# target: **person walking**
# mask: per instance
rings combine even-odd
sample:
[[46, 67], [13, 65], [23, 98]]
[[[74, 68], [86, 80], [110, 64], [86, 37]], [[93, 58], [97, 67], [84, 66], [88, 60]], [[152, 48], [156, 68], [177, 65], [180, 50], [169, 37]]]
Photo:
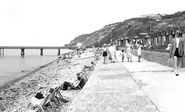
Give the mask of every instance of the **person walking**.
[[130, 41], [126, 47], [126, 51], [127, 57], [128, 62], [132, 62], [132, 43]]
[[184, 54], [184, 46], [182, 38], [180, 38], [180, 32], [178, 29], [176, 32], [175, 39], [174, 37], [171, 41], [171, 45], [172, 43], [170, 50], [170, 58], [174, 59], [174, 71], [177, 77], [179, 75], [179, 71], [180, 61], [182, 57]]
[[138, 59], [138, 62], [141, 62], [141, 56], [142, 46], [140, 42], [141, 41], [138, 41], [137, 46]]
[[102, 55], [103, 53], [103, 57], [104, 59], [103, 64], [107, 64], [107, 61], [108, 53], [107, 49], [104, 44], [103, 46], [102, 50], [103, 48], [103, 52]]
[[113, 44], [112, 42], [109, 48], [110, 56], [111, 63], [114, 63], [115, 61], [115, 54], [116, 50], [114, 45]]

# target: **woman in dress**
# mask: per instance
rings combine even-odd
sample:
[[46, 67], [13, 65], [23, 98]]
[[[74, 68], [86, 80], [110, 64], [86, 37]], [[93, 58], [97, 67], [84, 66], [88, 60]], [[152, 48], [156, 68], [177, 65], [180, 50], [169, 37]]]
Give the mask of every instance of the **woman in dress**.
[[114, 46], [112, 42], [110, 48], [109, 46], [110, 57], [111, 63], [115, 63], [116, 55], [116, 47], [115, 44]]
[[128, 62], [132, 62], [132, 43], [130, 41], [126, 47], [127, 58]]

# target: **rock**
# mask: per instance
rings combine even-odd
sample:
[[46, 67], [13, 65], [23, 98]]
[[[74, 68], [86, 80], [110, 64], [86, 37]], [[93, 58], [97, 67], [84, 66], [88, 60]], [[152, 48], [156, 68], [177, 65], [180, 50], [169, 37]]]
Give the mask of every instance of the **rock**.
[[39, 90], [41, 90], [47, 87], [39, 87]]
[[11, 88], [11, 90], [10, 88], [11, 92], [19, 92], [19, 88]]

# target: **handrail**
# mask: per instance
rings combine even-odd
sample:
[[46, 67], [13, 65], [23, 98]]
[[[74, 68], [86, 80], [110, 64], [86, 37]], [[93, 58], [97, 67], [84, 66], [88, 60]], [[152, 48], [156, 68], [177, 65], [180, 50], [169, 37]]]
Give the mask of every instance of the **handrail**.
[[60, 46], [0, 46], [0, 49], [76, 49], [74, 47], [70, 47]]

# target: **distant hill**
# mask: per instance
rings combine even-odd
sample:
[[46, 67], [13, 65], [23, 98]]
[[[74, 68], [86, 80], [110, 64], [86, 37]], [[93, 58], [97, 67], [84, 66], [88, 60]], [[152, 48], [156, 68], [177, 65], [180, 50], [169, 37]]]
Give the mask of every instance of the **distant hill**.
[[173, 14], [165, 15], [167, 14], [153, 14], [145, 15], [141, 17], [134, 18], [128, 19], [122, 22], [113, 23], [113, 24], [106, 25], [102, 28], [98, 30], [88, 34], [84, 34], [77, 37], [68, 44], [70, 46], [74, 46], [79, 42], [83, 43], [82, 44], [82, 46], [88, 47], [95, 46], [99, 46], [105, 43], [110, 43], [112, 39], [112, 41], [114, 41], [120, 38], [122, 38], [126, 36], [133, 36], [136, 34], [143, 33], [156, 32], [161, 30], [165, 30], [173, 28], [176, 28], [185, 29], [185, 11], [181, 11], [183, 12], [177, 12]]

